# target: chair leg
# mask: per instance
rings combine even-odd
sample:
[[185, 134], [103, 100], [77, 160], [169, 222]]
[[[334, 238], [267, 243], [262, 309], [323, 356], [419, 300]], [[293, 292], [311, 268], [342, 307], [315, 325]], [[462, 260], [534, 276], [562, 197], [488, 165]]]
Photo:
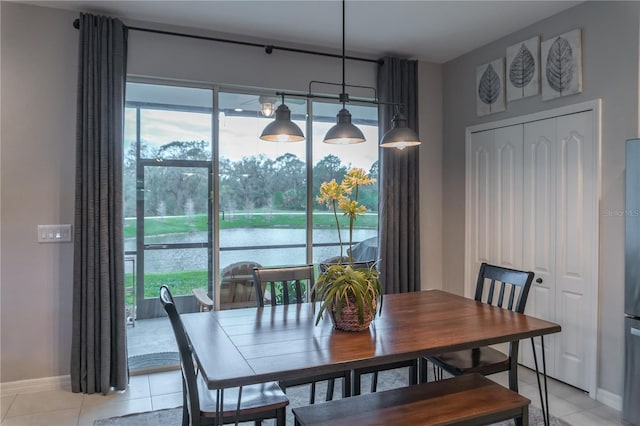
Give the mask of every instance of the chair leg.
[[356, 396], [361, 394], [361, 374], [360, 374], [355, 371], [354, 370], [352, 388], [353, 389], [352, 396]]
[[262, 422], [261, 420], [257, 420], [254, 422], [255, 426], [262, 426]]
[[372, 373], [371, 384], [371, 393], [375, 393], [377, 391], [378, 373], [379, 372], [374, 372]]
[[424, 383], [428, 382], [428, 363], [427, 359], [423, 357], [423, 358], [420, 359], [420, 383]]
[[276, 426], [286, 426], [286, 409], [287, 408], [283, 407], [276, 410]]
[[517, 366], [515, 366], [515, 368], [510, 369], [509, 372], [509, 389], [517, 393], [519, 393], [518, 384], [518, 375]]
[[310, 394], [310, 403], [312, 406], [315, 402], [316, 384], [314, 381], [311, 385]]
[[183, 390], [183, 401], [182, 426], [189, 426], [190, 423], [189, 418], [188, 405], [187, 400], [187, 396], [186, 385], [184, 379], [182, 380]]
[[417, 359], [415, 360], [413, 364], [409, 367], [409, 385], [415, 385], [419, 382], [418, 373], [419, 368]]
[[343, 379], [342, 396], [344, 398], [350, 397], [352, 392], [351, 371], [347, 371], [349, 372], [346, 372]]
[[432, 365], [433, 367], [434, 381], [439, 381], [443, 379], [443, 372], [442, 368], [438, 367], [434, 364]]
[[327, 384], [326, 401], [330, 401], [333, 400], [335, 384], [335, 379], [329, 379], [327, 382]]

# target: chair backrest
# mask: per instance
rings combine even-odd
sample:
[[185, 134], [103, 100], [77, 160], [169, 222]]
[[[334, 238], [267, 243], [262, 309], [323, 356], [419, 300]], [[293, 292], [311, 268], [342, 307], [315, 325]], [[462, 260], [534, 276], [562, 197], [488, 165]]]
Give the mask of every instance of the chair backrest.
[[256, 294], [253, 288], [253, 279], [245, 277], [252, 277], [254, 267], [261, 267], [261, 264], [253, 261], [242, 261], [230, 264], [224, 267], [221, 271], [221, 276], [220, 299], [222, 305], [233, 305], [236, 307], [248, 306], [253, 306], [253, 300]]
[[[524, 312], [530, 288], [534, 277], [534, 273], [505, 268], [484, 263], [480, 267], [476, 289], [475, 300], [517, 312], [522, 313]], [[486, 281], [489, 281], [489, 287], [485, 288]]]
[[265, 303], [267, 292], [269, 296], [268, 301], [271, 305], [282, 304], [302, 303], [307, 301], [310, 289], [313, 285], [315, 276], [313, 265], [307, 265], [303, 266], [286, 267], [268, 268], [254, 268], [253, 271], [256, 294], [256, 299], [258, 306], [263, 307]]
[[248, 275], [252, 274], [253, 268], [256, 267], [261, 267], [262, 265], [257, 262], [251, 261], [243, 261], [230, 264], [224, 267], [221, 271], [221, 276], [223, 281], [227, 278], [231, 278], [235, 275]]
[[188, 412], [191, 419], [190, 424], [199, 423], [192, 418], [200, 415], [200, 408], [197, 381], [193, 355], [183, 324], [175, 306], [174, 300], [169, 289], [166, 285], [162, 285], [160, 289], [160, 300], [169, 317], [178, 346], [179, 350], [181, 369], [183, 377], [183, 389], [186, 394], [184, 399], [188, 405]]

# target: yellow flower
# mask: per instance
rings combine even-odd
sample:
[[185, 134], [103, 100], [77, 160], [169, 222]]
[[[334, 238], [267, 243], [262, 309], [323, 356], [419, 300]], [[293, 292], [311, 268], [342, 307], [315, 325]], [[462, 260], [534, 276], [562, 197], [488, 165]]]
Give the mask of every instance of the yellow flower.
[[[340, 248], [340, 258], [342, 258], [343, 252], [342, 238], [340, 232], [340, 225], [337, 212], [338, 208], [344, 215], [349, 217], [349, 248], [352, 248], [354, 222], [358, 216], [364, 216], [367, 209], [364, 205], [359, 204], [358, 199], [358, 191], [360, 186], [372, 184], [376, 182], [375, 178], [371, 178], [363, 169], [357, 168], [348, 170], [343, 180], [339, 185], [334, 178], [331, 181], [322, 183], [320, 189], [320, 195], [316, 197], [316, 201], [320, 204], [325, 204], [328, 208], [333, 210], [334, 215], [338, 232], [338, 237]], [[350, 253], [349, 258], [349, 263], [354, 263]], [[349, 197], [352, 193], [355, 195], [353, 200]]]
[[320, 195], [316, 197], [317, 202], [321, 204], [326, 204], [327, 207], [331, 208], [333, 203], [339, 201], [344, 198], [344, 190], [342, 186], [337, 184], [336, 180], [333, 179], [329, 182], [322, 182], [320, 189]]
[[364, 205], [360, 205], [357, 201], [348, 199], [349, 198], [343, 198], [339, 203], [338, 207], [345, 215], [349, 216], [351, 220], [355, 220], [357, 216], [362, 216], [366, 213], [366, 208]]
[[352, 168], [346, 173], [342, 184], [347, 192], [350, 193], [353, 189], [358, 187], [375, 183], [376, 181], [375, 179], [370, 177], [363, 169], [359, 168]]

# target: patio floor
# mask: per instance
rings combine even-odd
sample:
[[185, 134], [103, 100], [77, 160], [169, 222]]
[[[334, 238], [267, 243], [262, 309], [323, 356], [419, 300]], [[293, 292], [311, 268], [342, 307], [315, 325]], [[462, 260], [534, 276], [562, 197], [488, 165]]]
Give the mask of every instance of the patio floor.
[[126, 326], [127, 332], [127, 348], [129, 357], [151, 353], [174, 352], [178, 351], [177, 345], [168, 317], [160, 317], [151, 319], [135, 320], [135, 326], [129, 325]]

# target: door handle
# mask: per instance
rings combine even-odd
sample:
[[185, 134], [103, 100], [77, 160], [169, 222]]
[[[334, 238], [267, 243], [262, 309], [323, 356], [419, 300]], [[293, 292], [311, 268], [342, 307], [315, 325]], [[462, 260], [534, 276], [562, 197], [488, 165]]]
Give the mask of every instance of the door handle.
[[631, 328], [631, 330], [630, 330], [632, 335], [640, 337], [640, 329], [635, 328]]
[[542, 278], [537, 278], [536, 281], [536, 283], [541, 284], [543, 282]]
[[158, 248], [163, 249], [168, 248], [168, 245], [164, 244], [144, 244], [144, 248], [147, 249], [154, 249]]

